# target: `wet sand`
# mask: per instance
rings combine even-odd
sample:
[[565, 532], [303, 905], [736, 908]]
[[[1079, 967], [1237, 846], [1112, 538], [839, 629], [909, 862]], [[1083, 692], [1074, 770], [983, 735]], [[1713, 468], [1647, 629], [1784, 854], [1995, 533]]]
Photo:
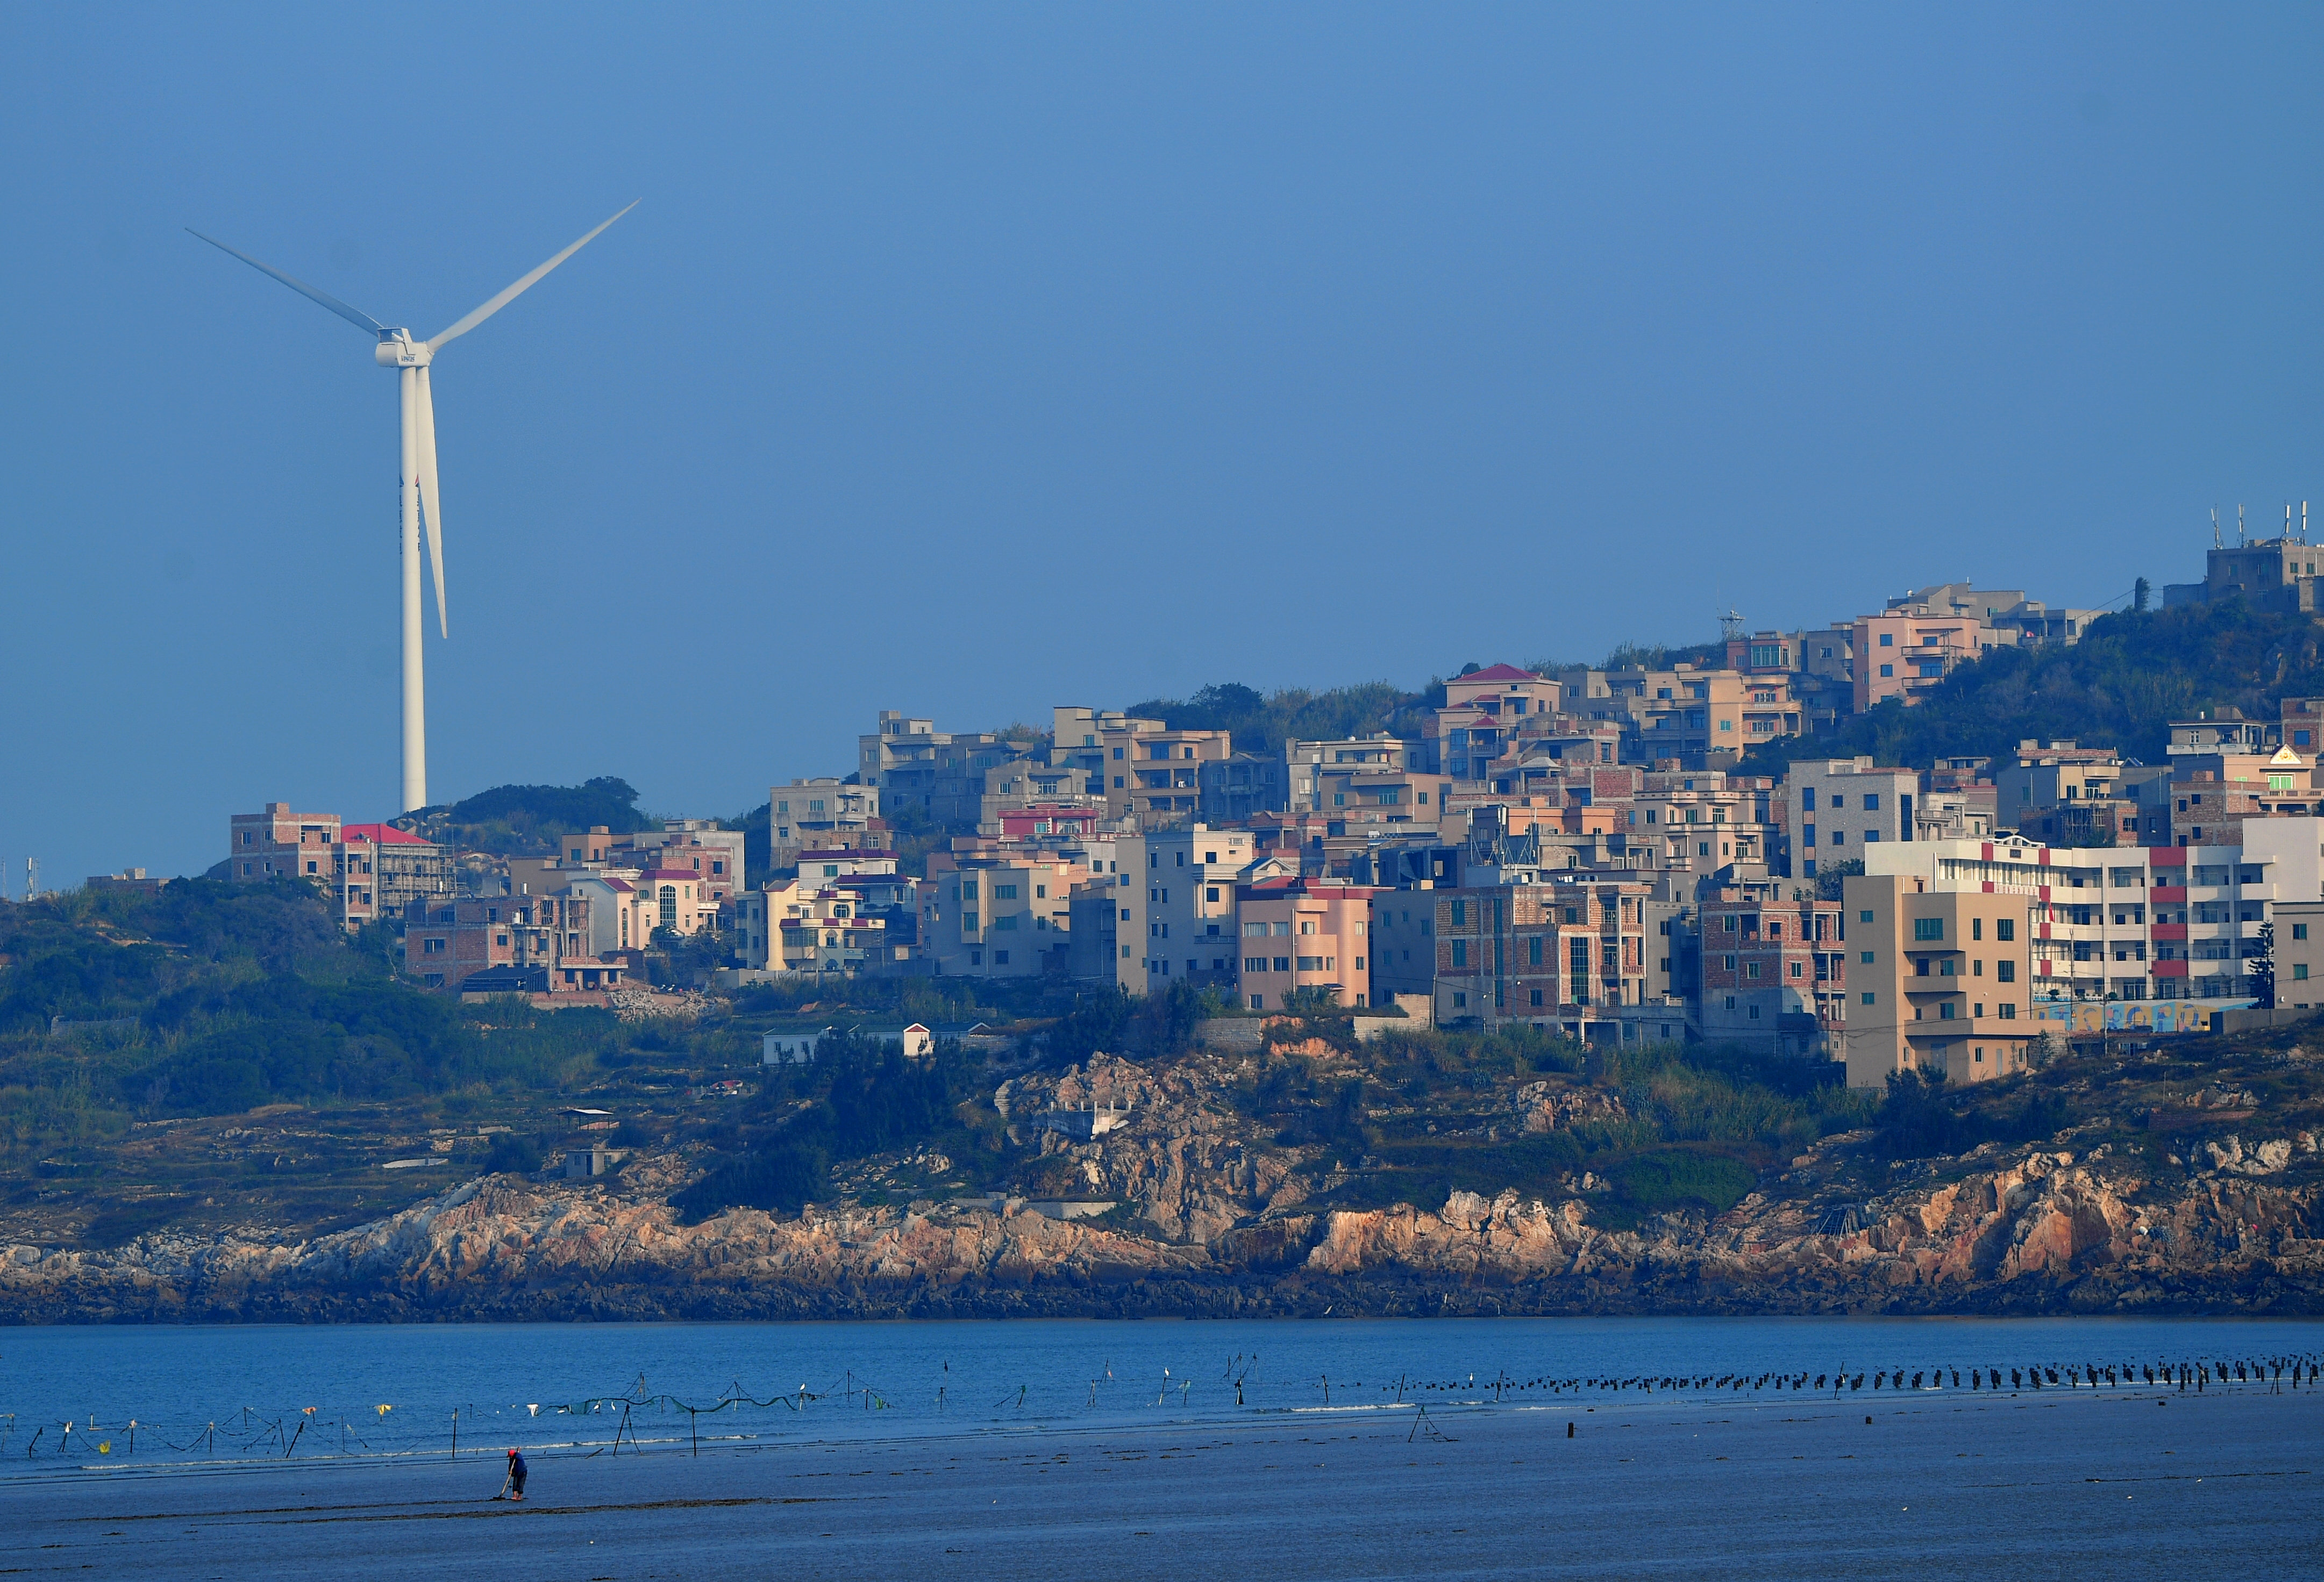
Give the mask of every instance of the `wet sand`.
[[531, 1452], [531, 1498], [494, 1504], [501, 1457], [143, 1471], [119, 1467], [0, 1485], [1, 1574], [249, 1579], [310, 1571], [568, 1578], [746, 1577], [801, 1569], [819, 1577], [2137, 1577], [2324, 1574], [2324, 1394], [2213, 1394], [1941, 1398], [1897, 1406], [1796, 1402], [1743, 1406], [1683, 1403], [1447, 1411], [1302, 1412], [1243, 1422], [1056, 1430], [1038, 1427], [825, 1444], [652, 1446], [641, 1457]]

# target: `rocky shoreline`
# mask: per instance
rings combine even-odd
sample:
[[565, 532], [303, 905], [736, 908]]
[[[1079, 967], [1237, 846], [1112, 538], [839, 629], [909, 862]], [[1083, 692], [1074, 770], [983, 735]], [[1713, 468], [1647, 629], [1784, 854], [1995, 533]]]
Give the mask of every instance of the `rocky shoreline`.
[[0, 1323], [471, 1321], [1063, 1317], [2003, 1314], [2304, 1314], [2324, 1312], [2324, 1241], [2310, 1237], [2319, 1191], [2218, 1169], [2161, 1195], [2120, 1162], [2034, 1149], [1868, 1206], [1854, 1229], [1819, 1229], [1814, 1209], [1754, 1197], [1719, 1218], [1668, 1214], [1631, 1231], [1594, 1227], [1583, 1198], [1555, 1203], [1456, 1192], [1440, 1208], [1273, 1212], [1184, 1243], [979, 1206], [811, 1209], [794, 1219], [742, 1209], [682, 1227], [657, 1192], [629, 1196], [598, 1186], [484, 1177], [372, 1225], [295, 1242], [255, 1233], [145, 1237], [112, 1252], [10, 1247], [0, 1252]]

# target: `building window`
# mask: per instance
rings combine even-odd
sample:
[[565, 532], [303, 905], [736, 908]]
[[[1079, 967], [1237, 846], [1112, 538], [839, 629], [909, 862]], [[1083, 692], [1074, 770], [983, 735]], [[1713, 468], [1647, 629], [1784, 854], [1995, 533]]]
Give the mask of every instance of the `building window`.
[[1915, 918], [1914, 922], [1914, 938], [1920, 941], [1941, 941], [1944, 937], [1943, 919], [1940, 918]]
[[1862, 993], [1861, 1003], [1866, 1006], [1873, 1006], [1876, 1002], [1876, 995], [1869, 991]]

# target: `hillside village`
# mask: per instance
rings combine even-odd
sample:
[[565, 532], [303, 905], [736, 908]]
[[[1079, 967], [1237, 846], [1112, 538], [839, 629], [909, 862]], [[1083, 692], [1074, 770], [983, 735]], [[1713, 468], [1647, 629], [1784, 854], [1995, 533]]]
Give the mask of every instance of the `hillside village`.
[[[1526, 1026], [1585, 1044], [1729, 1043], [1846, 1066], [1848, 1082], [1869, 1090], [1908, 1070], [1967, 1083], [2014, 1073], [2070, 1039], [2228, 1029], [2307, 1008], [2305, 983], [2324, 979], [2324, 795], [2315, 779], [2324, 697], [2282, 695], [2271, 718], [2220, 708], [2171, 721], [2159, 762], [2072, 740], [2026, 738], [2003, 752], [1937, 754], [1918, 766], [1817, 750], [1857, 722], [1909, 711], [1997, 652], [2070, 648], [2107, 615], [1957, 582], [1916, 590], [1855, 620], [1791, 631], [1729, 630], [1702, 649], [1598, 667], [1471, 666], [1395, 714], [1403, 730], [1275, 743], [1092, 705], [1054, 706], [1047, 731], [962, 731], [887, 709], [861, 738], [855, 764], [773, 785], [759, 815], [545, 830], [531, 854], [464, 848], [442, 811], [368, 824], [276, 804], [230, 819], [227, 880], [311, 879], [350, 930], [385, 924], [410, 981], [468, 999], [521, 994], [548, 1007], [652, 1002], [649, 955], [675, 946], [706, 969], [703, 988], [907, 978], [1111, 986], [1137, 997], [1183, 985], [1244, 1015], [1337, 1007], [1445, 1028]], [[2288, 528], [2283, 538], [2213, 549], [2204, 582], [2164, 587], [2161, 604], [2312, 612], [2317, 551]]]
[[[1628, 651], [1599, 667], [1479, 663], [1417, 694], [1381, 685], [1269, 698], [1232, 686], [1125, 710], [1056, 706], [1047, 729], [961, 732], [883, 712], [848, 765], [771, 785], [765, 808], [736, 818], [646, 818], [624, 782], [512, 787], [371, 824], [274, 805], [230, 818], [226, 859], [187, 881], [124, 871], [0, 911], [0, 1308], [86, 1317], [711, 1316], [962, 1312], [2310, 1311], [2318, 1298], [2323, 1115], [2308, 984], [2324, 982], [2324, 791], [2314, 781], [2324, 690], [2309, 548], [2293, 538], [2213, 553], [2209, 578], [2110, 616], [1950, 584], [1820, 631], [1742, 632], [1692, 652]], [[1983, 740], [2024, 720], [2064, 716], [2089, 737]]]

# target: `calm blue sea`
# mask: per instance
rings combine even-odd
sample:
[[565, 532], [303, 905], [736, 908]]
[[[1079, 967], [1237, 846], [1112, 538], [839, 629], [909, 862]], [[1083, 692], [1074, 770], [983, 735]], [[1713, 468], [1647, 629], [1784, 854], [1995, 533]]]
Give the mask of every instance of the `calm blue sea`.
[[[2074, 1579], [2181, 1582], [2190, 1575], [2324, 1576], [2317, 1506], [2324, 1465], [2324, 1391], [2277, 1384], [2273, 1362], [2316, 1357], [2324, 1327], [2292, 1322], [1655, 1320], [1323, 1321], [14, 1329], [0, 1332], [0, 1564], [13, 1577], [215, 1579], [368, 1572], [488, 1574], [497, 1582], [894, 1577], [1296, 1579], [1780, 1577], [1786, 1582]], [[2135, 1388], [1955, 1389], [1952, 1371], [2091, 1366], [2139, 1369]], [[2270, 1375], [2185, 1393], [2146, 1385], [2144, 1367], [2242, 1362]], [[1769, 1375], [1906, 1375], [1906, 1390], [1783, 1390]], [[509, 1445], [526, 1448], [531, 1481], [522, 1504], [499, 1497]], [[1646, 1393], [1618, 1380], [1683, 1375], [1688, 1387]]]
[[[428, 1456], [515, 1444], [552, 1454], [631, 1446], [821, 1443], [1019, 1430], [1234, 1424], [1331, 1409], [1599, 1404], [1698, 1398], [1752, 1404], [1819, 1398], [1761, 1376], [1925, 1374], [1916, 1402], [1969, 1394], [1965, 1375], [1980, 1369], [2150, 1366], [2324, 1360], [2324, 1324], [2301, 1321], [1673, 1320], [1060, 1321], [665, 1325], [36, 1328], [0, 1330], [0, 1478], [69, 1476], [89, 1467]], [[1687, 1378], [1677, 1393], [1599, 1384], [1643, 1376]], [[1869, 1379], [1847, 1397], [1863, 1404], [1899, 1399]], [[2273, 1389], [2272, 1382], [2209, 1384], [2209, 1391]], [[1730, 1375], [1745, 1383], [1697, 1389], [1692, 1380]]]

